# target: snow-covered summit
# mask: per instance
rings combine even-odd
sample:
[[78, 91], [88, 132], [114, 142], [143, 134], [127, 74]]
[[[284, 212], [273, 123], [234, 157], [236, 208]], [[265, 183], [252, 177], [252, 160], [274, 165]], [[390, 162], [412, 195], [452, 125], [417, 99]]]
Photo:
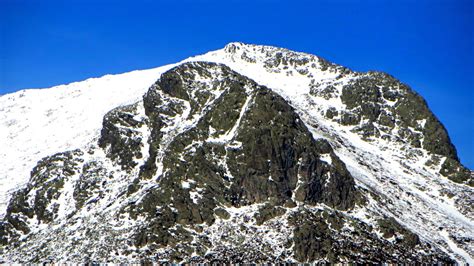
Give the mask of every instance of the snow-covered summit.
[[[121, 209], [133, 216], [137, 212], [127, 209], [128, 203], [141, 204], [147, 200], [156, 200], [150, 192], [163, 185], [157, 178], [175, 171], [175, 178], [187, 178], [180, 181], [180, 189], [189, 190], [190, 202], [197, 203], [206, 198], [201, 181], [181, 175], [179, 165], [198, 155], [195, 151], [211, 145], [212, 156], [206, 159], [217, 168], [215, 174], [230, 182], [239, 174], [231, 165], [232, 153], [246, 147], [235, 133], [253, 120], [240, 122], [249, 109], [259, 112], [249, 81], [242, 81], [246, 89], [231, 97], [229, 86], [237, 86], [239, 78], [218, 67], [197, 63], [169, 72], [162, 83], [155, 83], [162, 74], [180, 64], [100, 78], [42, 90], [28, 90], [0, 97], [0, 116], [4, 122], [0, 125], [0, 145], [5, 148], [0, 152], [0, 212], [4, 213], [9, 196], [28, 181], [30, 171], [42, 157], [77, 148], [81, 150], [72, 154], [60, 154], [52, 158], [60, 162], [73, 157], [72, 170], [60, 173], [66, 180], [60, 196], [46, 208], [56, 215], [44, 218], [27, 217], [25, 221], [69, 235], [72, 219], [83, 221], [78, 227], [85, 231], [88, 225], [101, 224], [93, 215], [116, 215], [115, 210]], [[220, 63], [276, 93], [290, 105], [298, 117], [290, 121], [296, 125], [304, 124], [295, 135], [303, 134], [305, 126], [322, 147], [326, 140], [332, 148], [322, 149], [317, 155], [324, 169], [334, 166], [341, 173], [347, 169], [355, 181], [355, 187], [365, 195], [365, 204], [337, 212], [344, 217], [343, 231], [359, 232], [353, 221], [358, 221], [373, 229], [370, 239], [389, 242], [395, 245], [404, 238], [417, 245], [417, 241], [409, 231], [417, 235], [423, 245], [427, 244], [456, 260], [472, 263], [474, 226], [472, 206], [474, 202], [471, 173], [460, 164], [445, 129], [426, 106], [422, 98], [404, 84], [386, 74], [377, 72], [359, 73], [312, 55], [269, 46], [230, 43], [222, 49], [186, 59], [180, 63], [202, 61]], [[304, 209], [314, 215], [328, 206], [306, 207], [300, 191], [306, 182], [298, 177], [297, 182], [285, 185], [296, 186], [282, 216], [286, 222], [297, 210]], [[246, 199], [249, 204], [238, 207], [221, 206], [225, 211], [216, 211], [216, 215], [230, 216], [246, 226], [246, 215], [260, 213], [262, 201]], [[266, 230], [277, 239], [297, 236], [300, 232], [288, 232], [283, 224], [276, 225], [276, 220], [269, 220], [269, 224], [251, 225], [258, 230]], [[314, 258], [296, 248], [277, 248], [280, 242], [264, 236], [263, 240], [272, 250], [293, 258]], [[213, 225], [199, 229], [212, 236], [213, 245], [221, 244], [219, 227], [233, 226], [225, 219], [217, 219]], [[96, 179], [86, 174], [89, 168], [107, 175], [108, 190], [86, 185]], [[114, 226], [126, 231], [143, 222], [138, 214], [135, 223], [118, 218]], [[320, 177], [324, 189], [336, 181], [333, 170]], [[35, 174], [37, 180], [49, 171], [47, 159], [39, 165]], [[150, 236], [140, 236], [137, 246], [150, 250]], [[28, 237], [39, 240], [42, 235], [34, 229]], [[80, 187], [92, 194], [76, 198]], [[121, 146], [136, 143], [136, 150], [125, 150]], [[27, 197], [34, 198], [36, 188], [27, 190]], [[265, 177], [270, 183], [279, 179], [276, 175]], [[122, 161], [133, 162], [130, 167], [119, 166]], [[71, 259], [64, 251], [56, 258]], [[114, 107], [118, 108], [103, 120], [103, 116]], [[296, 159], [297, 165], [304, 165], [302, 157]], [[175, 206], [173, 212], [181, 213], [181, 207]], [[164, 156], [171, 151], [180, 151], [172, 156]], [[387, 233], [394, 228], [404, 233]], [[102, 148], [95, 147], [101, 137]], [[177, 166], [167, 171], [166, 164]], [[225, 114], [229, 121], [215, 114]], [[178, 220], [173, 230], [183, 223]], [[227, 125], [233, 119], [239, 123]], [[202, 214], [197, 220], [204, 223]], [[189, 143], [184, 148], [178, 143]], [[272, 231], [272, 226], [283, 231]], [[58, 240], [47, 240], [58, 245]], [[199, 124], [205, 120], [210, 124]], [[177, 204], [172, 196], [170, 201]]]

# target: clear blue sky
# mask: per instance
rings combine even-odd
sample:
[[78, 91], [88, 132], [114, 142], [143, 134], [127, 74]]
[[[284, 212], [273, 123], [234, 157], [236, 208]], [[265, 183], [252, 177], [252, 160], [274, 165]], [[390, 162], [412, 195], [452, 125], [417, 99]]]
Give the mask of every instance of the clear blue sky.
[[458, 150], [462, 162], [474, 170], [474, 53], [474, 1], [449, 0], [439, 1], [375, 1], [188, 1], [98, 1], [0, 0], [0, 95], [25, 88], [48, 87], [112, 73], [120, 73], [132, 70], [150, 68], [177, 61], [193, 55], [220, 48], [232, 41], [279, 46], [315, 54], [358, 71], [377, 70], [388, 72], [411, 86], [426, 98], [429, 105], [445, 126]]

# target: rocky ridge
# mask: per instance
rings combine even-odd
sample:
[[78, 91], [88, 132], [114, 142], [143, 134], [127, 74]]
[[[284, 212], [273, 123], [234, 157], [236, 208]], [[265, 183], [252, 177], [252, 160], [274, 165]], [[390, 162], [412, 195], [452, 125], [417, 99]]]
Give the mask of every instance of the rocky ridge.
[[445, 129], [428, 108], [424, 100], [407, 86], [386, 74], [376, 72], [358, 73], [311, 55], [270, 47], [233, 43], [218, 51], [194, 58], [188, 61], [209, 61], [184, 63], [168, 71], [150, 88], [141, 101], [114, 109], [105, 115], [100, 136], [85, 149], [59, 153], [41, 160], [33, 170], [28, 185], [13, 194], [0, 228], [6, 261], [30, 262], [59, 261], [100, 261], [127, 262], [163, 261], [182, 262], [315, 262], [433, 262], [467, 261], [473, 256], [472, 173], [461, 165]]

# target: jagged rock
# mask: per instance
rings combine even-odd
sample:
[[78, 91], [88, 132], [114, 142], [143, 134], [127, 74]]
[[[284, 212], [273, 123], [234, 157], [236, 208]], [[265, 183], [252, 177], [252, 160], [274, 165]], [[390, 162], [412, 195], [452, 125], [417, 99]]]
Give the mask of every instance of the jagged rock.
[[137, 114], [136, 105], [134, 105], [119, 107], [106, 114], [103, 121], [103, 127], [101, 132], [101, 136], [98, 143], [100, 147], [104, 149], [108, 148], [107, 154], [112, 160], [117, 160], [123, 169], [131, 169], [137, 165], [135, 158], [140, 159], [143, 155], [141, 154], [142, 140], [137, 133], [138, 129], [143, 126], [144, 121], [136, 120], [135, 117]]
[[471, 186], [474, 186], [474, 180], [472, 177], [472, 172], [463, 166], [457, 161], [448, 157], [444, 162], [441, 167], [440, 173], [444, 176], [448, 177], [451, 180], [458, 183], [465, 183]]
[[[140, 101], [113, 109], [104, 116], [98, 143], [81, 150], [55, 154], [40, 161], [33, 170], [28, 184], [12, 196], [5, 216], [0, 222], [0, 244], [7, 260], [29, 263], [41, 263], [50, 261], [137, 263], [289, 263], [298, 262], [341, 263], [452, 263], [453, 253], [449, 248], [453, 243], [468, 253], [472, 246], [469, 235], [472, 230], [466, 225], [472, 215], [469, 200], [473, 178], [471, 172], [462, 166], [443, 126], [431, 112], [422, 98], [390, 75], [379, 72], [357, 73], [318, 57], [272, 47], [230, 44], [218, 56], [229, 66], [210, 62], [188, 62], [166, 71], [149, 89]], [[449, 197], [444, 206], [463, 219], [462, 224], [434, 204], [438, 194]], [[261, 69], [265, 75], [248, 72], [241, 62]], [[303, 80], [291, 85], [293, 79]]]
[[413, 248], [420, 243], [419, 237], [417, 235], [402, 227], [394, 218], [391, 217], [387, 219], [381, 219], [377, 221], [384, 238], [390, 238], [395, 237], [397, 242], [401, 242], [404, 246], [405, 245], [409, 248]]
[[79, 149], [74, 151], [59, 153], [45, 158], [38, 163], [31, 173], [31, 178], [26, 187], [15, 192], [8, 206], [6, 215], [1, 224], [0, 230], [3, 231], [1, 239], [2, 243], [15, 243], [19, 238], [21, 233], [26, 234], [31, 231], [29, 219], [38, 224], [45, 223], [50, 223], [57, 218], [59, 204], [58, 200], [61, 194], [65, 181], [75, 174], [80, 170], [78, 166], [81, 161], [78, 157], [84, 154]]
[[341, 117], [340, 123], [343, 125], [355, 125], [359, 124], [361, 119], [360, 115], [352, 113], [346, 112], [344, 112]]

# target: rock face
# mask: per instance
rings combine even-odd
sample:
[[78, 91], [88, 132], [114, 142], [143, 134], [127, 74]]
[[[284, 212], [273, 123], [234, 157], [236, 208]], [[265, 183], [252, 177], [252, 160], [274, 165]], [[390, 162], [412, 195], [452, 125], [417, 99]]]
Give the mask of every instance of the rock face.
[[[373, 162], [372, 153], [358, 150], [356, 143], [377, 144], [384, 141], [404, 145], [407, 156], [427, 156], [425, 167], [432, 169], [414, 173], [450, 183], [439, 188], [446, 193], [458, 192], [455, 198], [458, 202], [469, 203], [470, 187], [449, 181], [473, 185], [472, 173], [461, 165], [445, 129], [431, 112], [421, 97], [391, 76], [380, 73], [357, 73], [319, 58], [276, 48], [231, 44], [226, 47], [222, 59], [229, 60], [227, 65], [208, 62], [191, 62], [182, 64], [164, 73], [138, 103], [115, 108], [105, 115], [99, 139], [87, 148], [55, 154], [38, 162], [27, 185], [13, 194], [0, 227], [1, 253], [5, 261], [26, 262], [70, 261], [77, 262], [221, 262], [225, 263], [286, 262], [433, 263], [452, 263], [454, 259], [464, 259], [446, 249], [451, 243], [469, 250], [471, 238], [457, 239], [448, 235], [446, 242], [435, 242], [426, 235], [432, 224], [416, 230], [412, 223], [396, 219], [401, 208], [416, 214], [408, 204], [429, 210], [421, 219], [433, 214], [433, 224], [468, 234], [472, 231], [472, 209], [461, 208], [464, 225], [453, 223], [449, 226], [437, 221], [436, 210], [391, 179], [406, 178], [396, 170], [386, 172], [379, 162]], [[254, 80], [235, 71], [237, 59], [247, 63], [261, 65], [266, 72], [291, 77], [288, 70], [309, 80], [303, 102]], [[316, 72], [335, 76], [330, 79], [315, 81]], [[298, 92], [302, 84], [284, 84], [288, 90]], [[326, 122], [341, 126], [340, 136]], [[365, 183], [374, 172], [380, 179]], [[351, 144], [346, 133], [359, 138]], [[319, 105], [314, 99], [325, 99]], [[324, 101], [338, 103], [326, 106]]]

